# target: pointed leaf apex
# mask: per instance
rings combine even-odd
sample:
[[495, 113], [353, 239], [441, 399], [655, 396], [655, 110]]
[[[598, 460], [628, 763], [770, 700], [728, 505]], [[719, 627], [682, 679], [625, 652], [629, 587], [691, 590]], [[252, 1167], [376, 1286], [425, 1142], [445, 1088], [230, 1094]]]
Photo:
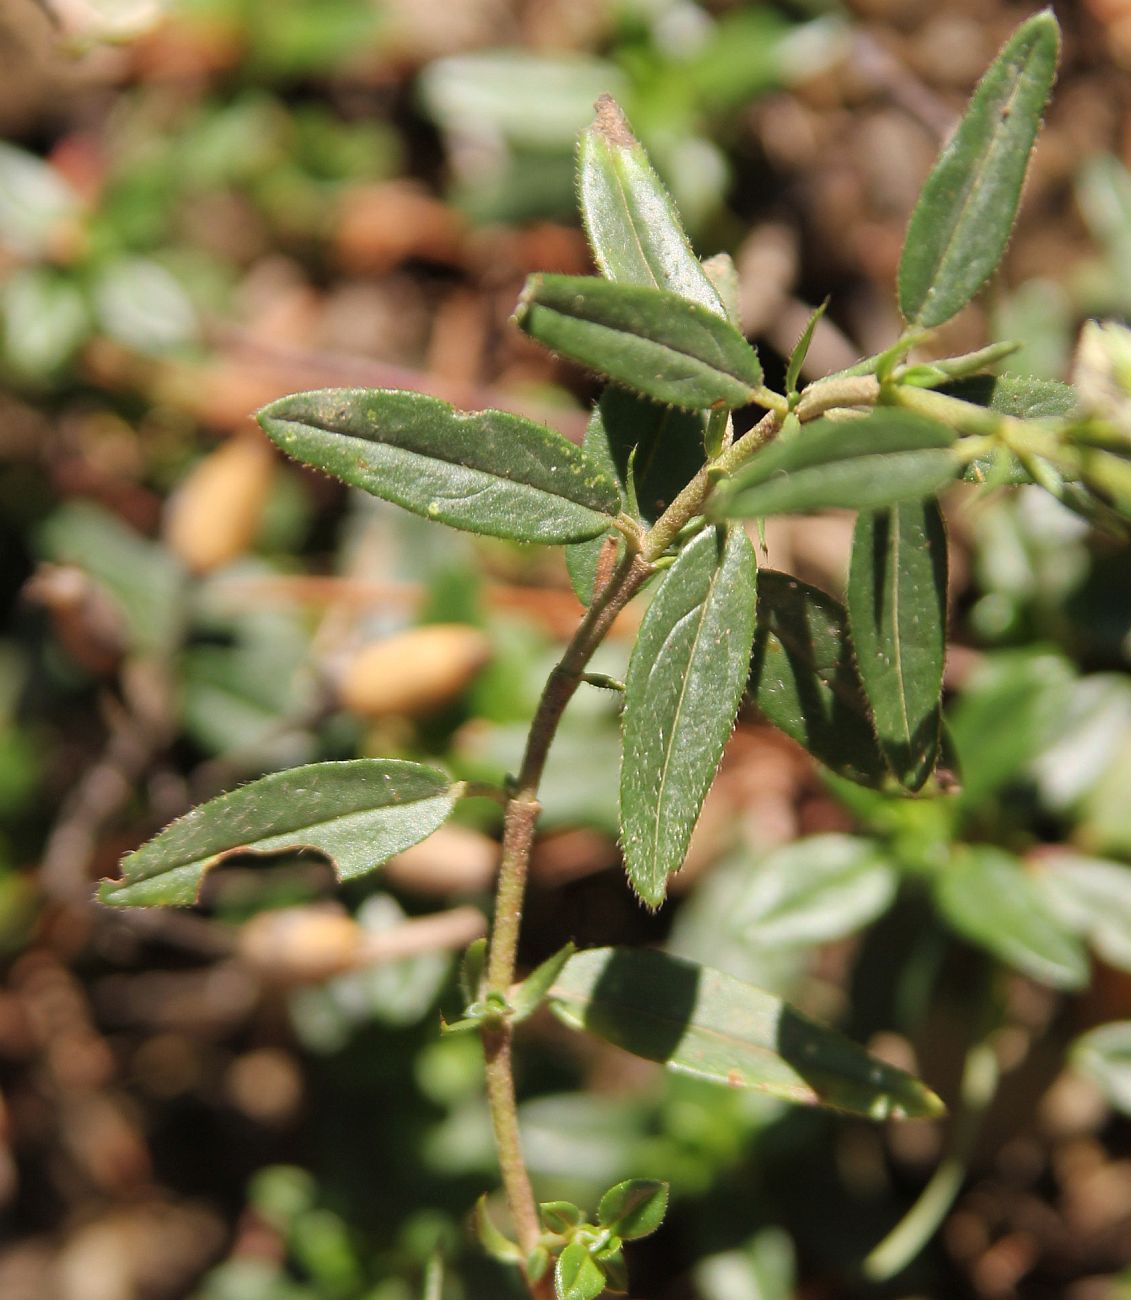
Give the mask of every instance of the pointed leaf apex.
[[595, 117], [592, 129], [614, 145], [631, 148], [637, 141], [630, 128], [624, 113], [617, 101], [610, 94], [602, 94], [595, 103]]

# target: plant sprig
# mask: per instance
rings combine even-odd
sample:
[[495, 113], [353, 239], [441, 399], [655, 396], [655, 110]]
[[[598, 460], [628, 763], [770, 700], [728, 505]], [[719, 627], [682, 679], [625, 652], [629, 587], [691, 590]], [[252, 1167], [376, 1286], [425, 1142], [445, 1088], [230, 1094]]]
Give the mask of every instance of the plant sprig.
[[[938, 1115], [943, 1105], [928, 1087], [740, 980], [654, 952], [565, 949], [515, 986], [519, 930], [543, 772], [562, 714], [582, 681], [623, 690], [622, 845], [628, 884], [649, 908], [663, 904], [744, 698], [837, 774], [861, 785], [939, 798], [933, 775], [944, 748], [940, 692], [947, 631], [946, 539], [937, 496], [961, 478], [987, 482], [987, 467], [1008, 463], [1014, 480], [1035, 482], [1091, 517], [1131, 519], [1130, 391], [1121, 337], [1091, 339], [1092, 394], [1082, 406], [1071, 390], [1015, 392], [1001, 402], [975, 378], [1013, 345], [923, 363], [909, 356], [977, 293], [999, 262], [1015, 220], [1025, 173], [1055, 72], [1060, 37], [1054, 17], [1043, 12], [1021, 25], [992, 65], [920, 194], [899, 265], [898, 298], [907, 328], [891, 347], [845, 371], [794, 389], [822, 306], [809, 322], [789, 362], [785, 394], [768, 388], [757, 352], [735, 323], [728, 267], [696, 259], [671, 199], [616, 103], [603, 96], [579, 152], [581, 215], [601, 276], [532, 275], [514, 317], [527, 335], [610, 380], [581, 448], [533, 422], [492, 410], [467, 415], [421, 393], [333, 389], [282, 398], [259, 413], [264, 432], [293, 458], [429, 519], [486, 536], [566, 546], [572, 581], [587, 610], [541, 694], [520, 768], [507, 792], [492, 938], [467, 956], [464, 1018], [451, 1027], [483, 1035], [490, 1112], [516, 1243], [495, 1228], [482, 1201], [476, 1217], [485, 1248], [522, 1269], [532, 1295], [577, 1300], [625, 1286], [622, 1241], [660, 1226], [668, 1189], [631, 1179], [608, 1192], [591, 1224], [576, 1205], [537, 1205], [523, 1158], [511, 1061], [515, 1027], [546, 1001], [559, 1018], [677, 1071], [875, 1118]], [[208, 869], [232, 853], [312, 847], [333, 860], [342, 878], [370, 870], [439, 827], [468, 789], [422, 764], [380, 759], [320, 764], [271, 775], [196, 809], [125, 860], [122, 880], [104, 883], [101, 898], [114, 905], [191, 904]], [[858, 512], [845, 605], [787, 575], [760, 569], [743, 521], [833, 507]], [[1071, 943], [1055, 969], [1031, 956], [1044, 940], [1012, 948], [987, 931], [975, 900], [990, 877], [1002, 910], [1016, 897], [1018, 868], [984, 853], [967, 854], [935, 899], [960, 931], [1051, 982], [1074, 986], [1082, 960]], [[617, 616], [646, 584], [654, 588], [622, 686], [587, 669]], [[764, 414], [737, 439], [730, 412], [750, 405]]]

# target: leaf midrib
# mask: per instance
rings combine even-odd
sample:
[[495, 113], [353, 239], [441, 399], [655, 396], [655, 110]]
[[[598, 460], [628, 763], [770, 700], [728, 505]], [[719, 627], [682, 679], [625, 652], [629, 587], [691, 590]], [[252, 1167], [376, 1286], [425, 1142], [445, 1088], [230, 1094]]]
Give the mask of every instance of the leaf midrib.
[[[671, 758], [689, 683], [692, 675], [692, 668], [696, 661], [696, 653], [706, 621], [708, 609], [726, 562], [726, 552], [724, 548], [723, 558], [715, 567], [702, 600], [699, 604], [699, 619], [686, 657], [687, 669], [683, 672], [679, 697], [677, 701], [668, 742], [665, 747], [658, 789], [658, 814], [652, 821], [652, 861], [654, 866], [659, 857], [660, 828], [664, 809], [664, 793], [671, 765]], [[662, 646], [655, 663], [649, 673], [649, 681], [661, 665], [663, 650]], [[686, 615], [673, 626], [665, 643], [669, 640]]]
[[[535, 306], [558, 315], [567, 320], [572, 320], [617, 337], [626, 337], [639, 340], [651, 347], [676, 357], [712, 374], [720, 375], [740, 385], [752, 395], [754, 390], [750, 380], [718, 363], [659, 340], [649, 335], [634, 333], [626, 327], [608, 325], [576, 312], [571, 312], [562, 307], [536, 303]], [[720, 344], [710, 333], [707, 327], [702, 325], [703, 335], [717, 351]], [[749, 349], [756, 363], [757, 358], [747, 341], [735, 331], [735, 338]], [[705, 306], [700, 308], [715, 320], [721, 319], [712, 315]], [[700, 306], [684, 298], [689, 305]]]
[[900, 508], [896, 507], [891, 512], [891, 523], [893, 534], [892, 545], [889, 552], [891, 563], [890, 581], [891, 585], [890, 598], [892, 613], [892, 637], [894, 669], [898, 687], [897, 694], [900, 718], [902, 723], [905, 743], [910, 751], [913, 738], [908, 706], [907, 691], [903, 662], [903, 638], [900, 620], [900, 578], [902, 571], [899, 554], [902, 538]]
[[[167, 871], [213, 864], [224, 857], [239, 853], [271, 853], [285, 851], [290, 848], [309, 848], [319, 852], [326, 852], [314, 843], [273, 844], [268, 848], [257, 847], [270, 842], [322, 828], [331, 828], [338, 824], [371, 817], [377, 814], [398, 810], [409, 810], [415, 805], [445, 798], [449, 793], [445, 788], [424, 795], [379, 804], [292, 827], [270, 832], [234, 845], [228, 844], [199, 856], [179, 858], [175, 861], [165, 860], [158, 871], [132, 879], [123, 878], [123, 883], [133, 884], [155, 878]], [[125, 859], [123, 866], [125, 872], [129, 871], [129, 860]]]
[[[327, 427], [285, 417], [271, 417], [278, 422], [293, 428], [330, 436], [352, 446], [367, 449], [371, 452], [375, 449], [395, 460], [400, 459], [407, 461], [406, 470], [410, 470], [413, 461], [457, 468], [486, 480], [486, 486], [475, 490], [474, 496], [490, 491], [492, 484], [504, 483], [547, 498], [552, 501], [564, 502], [597, 515], [611, 516], [611, 512], [605, 509], [501, 471], [486, 470], [457, 458], [417, 450], [394, 443], [343, 432]], [[440, 498], [451, 501], [472, 499], [466, 496], [446, 496], [439, 491]], [[571, 477], [577, 474], [580, 467], [567, 464], [565, 466]]]

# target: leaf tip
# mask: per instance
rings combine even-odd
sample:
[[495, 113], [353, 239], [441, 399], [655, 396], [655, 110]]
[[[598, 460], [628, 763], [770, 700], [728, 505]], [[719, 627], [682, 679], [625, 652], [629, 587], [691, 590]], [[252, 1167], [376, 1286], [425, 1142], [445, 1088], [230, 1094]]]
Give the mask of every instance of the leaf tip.
[[948, 1107], [939, 1095], [923, 1084], [921, 1100], [921, 1108], [918, 1114], [909, 1117], [913, 1118], [936, 1119], [945, 1117], [948, 1113]]
[[121, 906], [115, 896], [123, 883], [120, 879], [104, 878], [99, 882], [95, 891], [95, 901], [102, 905], [109, 906]]
[[613, 145], [628, 148], [633, 147], [637, 142], [629, 126], [623, 111], [612, 95], [606, 93], [601, 95], [594, 104], [595, 117], [592, 129]]
[[1053, 8], [1050, 4], [1035, 14], [1022, 25], [1022, 29], [1049, 31], [1054, 34], [1059, 42], [1060, 34], [1060, 25]]
[[662, 882], [657, 889], [653, 889], [629, 874], [629, 881], [638, 903], [651, 914], [656, 913], [665, 902], [667, 894], [666, 881]]
[[538, 274], [527, 275], [527, 277], [510, 320], [518, 327], [522, 328], [542, 284], [542, 276]]

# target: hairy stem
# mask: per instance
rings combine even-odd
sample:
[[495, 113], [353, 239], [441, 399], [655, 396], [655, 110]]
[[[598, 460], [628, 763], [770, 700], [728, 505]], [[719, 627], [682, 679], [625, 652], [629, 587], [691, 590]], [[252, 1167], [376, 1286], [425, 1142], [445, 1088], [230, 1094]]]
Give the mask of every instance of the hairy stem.
[[[620, 612], [651, 572], [651, 566], [641, 555], [630, 551], [614, 575], [597, 594], [562, 658], [547, 681], [531, 727], [522, 764], [506, 807], [496, 905], [487, 969], [487, 990], [505, 996], [514, 980], [526, 881], [539, 806], [537, 795], [548, 752], [565, 708], [583, 678], [585, 667]], [[487, 1095], [504, 1188], [521, 1249], [527, 1257], [537, 1247], [541, 1231], [531, 1184], [522, 1155], [512, 1064], [513, 1027], [508, 1020], [484, 1027]], [[531, 1295], [548, 1294], [541, 1284], [531, 1284]]]
[[784, 417], [772, 409], [742, 437], [733, 443], [716, 459], [699, 471], [676, 497], [642, 540], [642, 554], [650, 561], [654, 561], [674, 542], [685, 525], [700, 513], [717, 479], [732, 473], [776, 435]]

